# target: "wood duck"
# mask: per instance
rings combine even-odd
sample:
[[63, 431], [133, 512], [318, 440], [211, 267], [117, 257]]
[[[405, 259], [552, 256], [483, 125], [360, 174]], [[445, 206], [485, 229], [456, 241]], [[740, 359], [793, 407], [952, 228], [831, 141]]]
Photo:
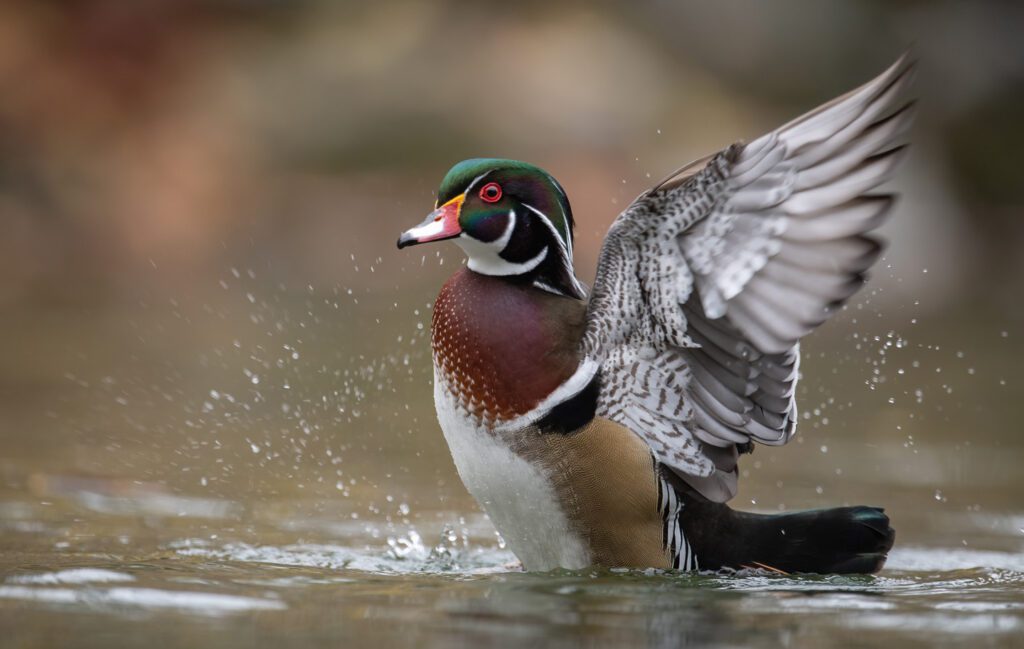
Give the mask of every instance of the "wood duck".
[[576, 277], [573, 265], [573, 218], [566, 192], [551, 175], [532, 165], [512, 160], [472, 159], [457, 163], [443, 179], [433, 213], [398, 239], [398, 247], [451, 239], [465, 251], [469, 262], [445, 283], [433, 307], [431, 336], [436, 412], [461, 478], [527, 570], [598, 566], [703, 570], [758, 568], [787, 572], [868, 573], [881, 569], [895, 536], [883, 509], [863, 506], [768, 515], [738, 512], [724, 504], [736, 494], [739, 456], [755, 444], [783, 445], [794, 436], [800, 339], [822, 323], [862, 286], [866, 271], [879, 256], [882, 244], [868, 233], [884, 222], [894, 196], [870, 192], [891, 177], [903, 156], [913, 105], [904, 98], [914, 67], [905, 56], [874, 80], [747, 144], [739, 143], [684, 167], [639, 196], [615, 220], [604, 241], [590, 294]]

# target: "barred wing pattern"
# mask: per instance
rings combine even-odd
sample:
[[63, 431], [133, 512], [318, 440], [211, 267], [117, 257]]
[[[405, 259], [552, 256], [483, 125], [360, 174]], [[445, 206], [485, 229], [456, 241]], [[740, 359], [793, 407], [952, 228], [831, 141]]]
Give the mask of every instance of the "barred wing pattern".
[[585, 357], [599, 361], [603, 375], [597, 413], [626, 426], [646, 440], [658, 458], [708, 497], [721, 502], [735, 496], [737, 447], [756, 442], [781, 446], [793, 436], [796, 422], [795, 387], [798, 375], [799, 339], [822, 323], [863, 284], [864, 273], [879, 256], [881, 244], [866, 234], [883, 223], [894, 197], [867, 193], [890, 178], [905, 149], [900, 144], [912, 120], [912, 105], [901, 98], [911, 80], [912, 64], [904, 57], [876, 79], [747, 145], [738, 144], [686, 168], [639, 197], [614, 221], [602, 249], [583, 342]]

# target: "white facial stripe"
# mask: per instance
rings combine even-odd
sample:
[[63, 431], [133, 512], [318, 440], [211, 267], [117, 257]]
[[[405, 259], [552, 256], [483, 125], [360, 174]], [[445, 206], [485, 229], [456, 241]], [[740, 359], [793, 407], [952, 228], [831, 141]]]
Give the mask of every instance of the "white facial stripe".
[[475, 185], [483, 179], [493, 171], [493, 169], [485, 172], [477, 177], [467, 185], [463, 193], [468, 195]]
[[562, 256], [563, 262], [573, 283], [574, 288], [578, 291], [579, 295], [585, 296], [586, 292], [575, 276], [572, 263], [571, 234], [568, 238], [568, 241], [564, 241], [547, 215], [531, 205], [523, 203], [524, 207], [530, 210], [539, 217], [544, 224], [550, 229], [562, 252]]
[[534, 286], [540, 289], [556, 295], [563, 296], [568, 296], [565, 292], [561, 290], [551, 286], [539, 280], [535, 280], [533, 283]]
[[552, 232], [561, 249], [566, 251], [566, 256], [569, 261], [572, 259], [571, 250], [566, 247], [566, 243], [562, 238], [550, 219], [543, 212], [529, 204], [523, 203], [524, 207], [530, 210], [538, 216]]
[[[569, 201], [564, 189], [558, 181], [553, 178], [551, 178], [552, 184], [559, 193], [565, 203], [568, 204]], [[568, 234], [568, 246], [570, 254], [572, 254], [573, 242], [573, 234], [570, 227]], [[560, 202], [559, 208], [568, 228], [569, 223], [569, 218]]]
[[505, 230], [501, 236], [493, 242], [491, 242], [491, 246], [499, 252], [503, 251], [510, 241], [517, 223], [517, 217], [514, 210], [510, 210], [508, 216], [508, 223]]
[[[525, 274], [537, 268], [545, 259], [549, 251], [549, 246], [545, 246], [536, 256], [524, 262], [511, 262], [503, 258], [501, 254], [510, 242], [515, 230], [518, 218], [514, 209], [509, 211], [507, 225], [501, 236], [490, 242], [481, 241], [462, 233], [455, 241], [466, 253], [468, 257], [467, 267], [475, 272], [493, 276], [509, 276]], [[572, 266], [571, 233], [568, 242], [563, 239], [549, 218], [543, 212], [532, 206], [524, 203], [523, 205], [537, 215], [551, 232], [559, 248], [561, 261], [566, 270], [577, 296], [586, 296], [586, 291], [576, 278]], [[489, 171], [475, 178], [465, 189], [467, 194], [491, 172]], [[561, 295], [566, 293], [547, 285], [541, 285], [537, 288]]]

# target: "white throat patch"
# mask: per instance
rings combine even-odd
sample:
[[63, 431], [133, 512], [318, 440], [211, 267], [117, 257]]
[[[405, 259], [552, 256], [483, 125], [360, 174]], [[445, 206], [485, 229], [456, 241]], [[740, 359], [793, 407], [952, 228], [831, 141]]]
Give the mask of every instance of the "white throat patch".
[[468, 257], [467, 267], [471, 270], [485, 275], [498, 276], [520, 275], [532, 271], [544, 261], [548, 252], [547, 245], [534, 257], [524, 262], [516, 263], [504, 259], [500, 255], [510, 241], [516, 226], [517, 218], [515, 211], [510, 209], [508, 221], [505, 231], [495, 241], [483, 242], [463, 234], [454, 240], [466, 253]]

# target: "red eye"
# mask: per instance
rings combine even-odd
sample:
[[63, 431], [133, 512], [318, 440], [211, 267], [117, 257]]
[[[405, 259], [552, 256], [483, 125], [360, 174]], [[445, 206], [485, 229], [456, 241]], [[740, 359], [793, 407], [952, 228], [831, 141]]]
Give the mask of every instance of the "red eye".
[[480, 198], [486, 202], [491, 203], [497, 202], [502, 196], [501, 186], [494, 182], [490, 182], [482, 187], [479, 193]]

